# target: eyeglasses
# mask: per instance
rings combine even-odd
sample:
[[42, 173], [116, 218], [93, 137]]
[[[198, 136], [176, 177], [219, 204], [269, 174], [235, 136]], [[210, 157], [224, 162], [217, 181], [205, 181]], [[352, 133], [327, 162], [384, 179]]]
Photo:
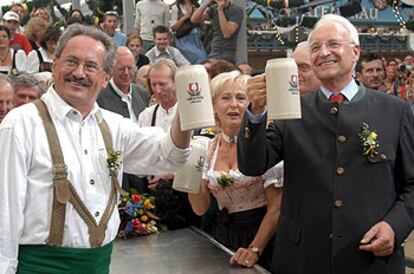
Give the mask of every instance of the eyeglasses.
[[68, 58], [63, 61], [64, 66], [72, 71], [76, 69], [81, 65], [83, 66], [83, 69], [85, 73], [92, 74], [96, 74], [104, 69], [98, 67], [98, 65], [92, 62], [88, 62], [81, 64], [83, 63], [78, 62], [78, 60], [72, 58]]
[[343, 40], [328, 40], [327, 42], [323, 43], [314, 43], [310, 45], [310, 52], [311, 54], [318, 53], [321, 49], [324, 44], [325, 46], [325, 47], [331, 51], [332, 50], [336, 50], [347, 44], [351, 45], [355, 45], [355, 43], [351, 41]]
[[135, 73], [136, 71], [136, 67], [122, 66], [124, 67], [116, 67], [115, 69], [120, 72], [124, 72], [126, 70], [130, 73]]

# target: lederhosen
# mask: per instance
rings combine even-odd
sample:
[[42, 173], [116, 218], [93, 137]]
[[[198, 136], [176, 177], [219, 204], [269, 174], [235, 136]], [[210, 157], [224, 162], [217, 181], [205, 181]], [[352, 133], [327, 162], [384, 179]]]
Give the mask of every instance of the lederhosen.
[[[99, 224], [96, 221], [80, 198], [75, 189], [67, 177], [67, 169], [56, 130], [46, 105], [41, 99], [33, 102], [38, 109], [40, 116], [43, 121], [51, 154], [53, 169], [53, 199], [49, 239], [47, 245], [23, 245], [19, 246], [19, 262], [17, 272], [19, 274], [33, 274], [38, 273], [63, 274], [94, 273], [98, 274], [109, 273], [109, 266], [112, 249], [112, 243], [102, 246], [105, 235], [107, 224], [117, 204], [117, 192], [122, 192], [115, 174], [111, 174], [111, 191], [107, 205]], [[76, 248], [62, 247], [65, 219], [66, 205], [70, 202], [80, 217], [84, 220], [88, 227], [89, 233], [89, 239], [91, 248]], [[102, 120], [99, 125], [107, 151], [112, 148], [112, 142], [108, 126], [106, 122]]]

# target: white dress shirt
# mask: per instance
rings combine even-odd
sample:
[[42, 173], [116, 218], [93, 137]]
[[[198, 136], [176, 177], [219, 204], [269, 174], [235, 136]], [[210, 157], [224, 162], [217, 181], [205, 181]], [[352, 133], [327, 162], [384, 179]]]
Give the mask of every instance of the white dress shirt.
[[16, 53], [14, 48], [10, 48], [10, 55], [14, 60], [11, 61], [15, 63], [15, 65], [13, 73], [11, 73], [12, 67], [13, 66], [0, 66], [0, 73], [3, 73], [7, 75], [13, 75], [26, 72], [26, 53], [22, 50], [18, 49]]
[[191, 64], [177, 48], [171, 46], [167, 46], [165, 50], [166, 51], [161, 52], [157, 47], [158, 46], [155, 46], [152, 48], [145, 54], [148, 58], [151, 64], [155, 63], [156, 60], [163, 58], [167, 59], [171, 59], [175, 63], [177, 67], [181, 67], [186, 66]]
[[130, 84], [130, 90], [128, 94], [123, 93], [116, 85], [113, 80], [113, 78], [111, 78], [110, 83], [112, 87], [115, 91], [121, 98], [121, 102], [122, 101], [126, 103], [128, 108], [129, 114], [131, 121], [136, 122], [137, 122], [137, 118], [134, 111], [133, 110], [131, 101], [132, 101], [131, 91], [132, 89]]
[[[37, 51], [36, 50], [32, 50], [27, 56], [26, 65], [26, 72], [30, 74], [34, 74], [40, 71], [40, 62]], [[47, 54], [46, 50], [42, 47], [41, 47], [38, 49], [43, 59], [43, 62], [49, 63], [53, 63], [53, 59], [50, 59]]]
[[[355, 80], [353, 79], [352, 78], [351, 82], [346, 85], [339, 93], [343, 94], [346, 100], [345, 99], [344, 103], [349, 103], [358, 92], [359, 91], [359, 87]], [[331, 95], [335, 94], [333, 92], [322, 86], [321, 87], [321, 91], [326, 97], [329, 100], [331, 96]]]
[[[155, 125], [164, 129], [165, 132], [167, 132], [172, 123], [176, 113], [177, 109], [177, 102], [174, 106], [167, 110], [165, 110], [160, 104], [159, 106], [156, 115]], [[143, 111], [140, 114], [138, 120], [138, 125], [141, 127], [146, 127], [151, 126], [151, 123], [153, 115], [155, 108], [156, 105], [151, 105], [153, 106], [148, 107]]]
[[[189, 149], [179, 149], [173, 144], [170, 134], [158, 127], [141, 128], [135, 123], [117, 114], [101, 109], [95, 104], [91, 113], [83, 119], [81, 114], [61, 99], [54, 89], [50, 88], [42, 98], [47, 105], [56, 128], [68, 170], [68, 178], [91, 213], [99, 223], [105, 209], [111, 189], [111, 182], [107, 165], [107, 154], [102, 136], [97, 122], [104, 118], [110, 129], [114, 149], [120, 151], [123, 163], [119, 174], [119, 178], [123, 171], [132, 174], [164, 174], [176, 170], [184, 164], [189, 154]], [[52, 198], [52, 165], [50, 151], [42, 121], [35, 106], [30, 103], [10, 111], [0, 126], [0, 201], [0, 273], [15, 273], [17, 267], [18, 245], [44, 245], [48, 241], [51, 218]], [[66, 206], [66, 213], [63, 246], [70, 247], [90, 247], [88, 228], [70, 203]], [[107, 226], [103, 245], [107, 244], [115, 239], [119, 224], [118, 210], [114, 210]]]

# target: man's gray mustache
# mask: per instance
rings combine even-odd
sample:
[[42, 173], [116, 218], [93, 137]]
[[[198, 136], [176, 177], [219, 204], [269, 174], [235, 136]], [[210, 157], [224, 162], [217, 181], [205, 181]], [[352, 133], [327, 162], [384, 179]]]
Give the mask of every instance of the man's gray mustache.
[[66, 81], [70, 81], [85, 87], [90, 87], [92, 85], [91, 81], [88, 80], [84, 78], [74, 78], [76, 77], [69, 75], [71, 76], [67, 76], [63, 79]]

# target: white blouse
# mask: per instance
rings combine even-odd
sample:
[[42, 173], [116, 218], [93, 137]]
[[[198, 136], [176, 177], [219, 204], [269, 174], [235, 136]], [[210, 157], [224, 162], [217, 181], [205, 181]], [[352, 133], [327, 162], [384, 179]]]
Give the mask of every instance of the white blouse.
[[12, 66], [0, 66], [0, 73], [2, 73], [8, 75], [13, 75], [21, 73], [26, 72], [26, 55], [24, 51], [22, 50], [17, 50], [16, 54], [14, 48], [10, 48], [10, 53], [12, 57], [12, 64], [14, 61], [15, 65], [15, 71], [11, 72], [12, 68]]
[[[37, 51], [36, 50], [32, 50], [27, 56], [26, 67], [26, 72], [30, 74], [34, 74], [40, 71], [40, 62]], [[41, 47], [38, 49], [43, 59], [43, 62], [49, 63], [53, 63], [53, 59], [50, 59], [47, 54], [46, 50]]]

